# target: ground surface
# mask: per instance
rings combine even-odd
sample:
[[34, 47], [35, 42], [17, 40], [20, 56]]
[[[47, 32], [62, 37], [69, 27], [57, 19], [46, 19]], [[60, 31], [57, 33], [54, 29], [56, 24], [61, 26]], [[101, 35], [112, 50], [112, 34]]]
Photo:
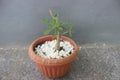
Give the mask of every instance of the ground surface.
[[70, 70], [66, 76], [62, 78], [56, 79], [49, 79], [45, 77], [40, 73], [36, 67], [35, 63], [33, 62], [32, 62], [27, 53], [27, 47], [17, 47], [15, 46], [11, 48], [12, 47], [1, 47], [0, 50], [0, 80], [120, 80], [120, 46], [118, 45], [110, 45], [102, 44], [98, 45], [94, 44], [92, 45], [84, 45], [80, 46], [80, 53], [76, 60], [75, 60], [71, 66]]

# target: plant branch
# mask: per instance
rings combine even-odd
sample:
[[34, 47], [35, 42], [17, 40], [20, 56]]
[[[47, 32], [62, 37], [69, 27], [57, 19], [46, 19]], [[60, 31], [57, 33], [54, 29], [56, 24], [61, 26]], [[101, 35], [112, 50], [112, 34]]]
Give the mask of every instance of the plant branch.
[[53, 14], [51, 10], [49, 10], [50, 15], [53, 19], [54, 18]]
[[67, 31], [62, 34], [63, 35], [69, 33], [68, 31]]

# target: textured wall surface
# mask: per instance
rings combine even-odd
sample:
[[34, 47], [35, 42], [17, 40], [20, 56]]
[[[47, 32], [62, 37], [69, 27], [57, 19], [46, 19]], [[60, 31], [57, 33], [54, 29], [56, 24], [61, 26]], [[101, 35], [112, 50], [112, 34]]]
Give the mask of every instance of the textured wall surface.
[[33, 40], [38, 37], [43, 36], [43, 32], [46, 27], [46, 26], [42, 21], [41, 19], [44, 17], [49, 17], [49, 15], [48, 11], [50, 8], [54, 10], [52, 11], [59, 13], [61, 17], [60, 16], [60, 20], [67, 20], [75, 25], [74, 30], [74, 35], [72, 38], [77, 41], [81, 43], [100, 42], [119, 42], [120, 38], [120, 1], [118, 0], [0, 0], [0, 44], [3, 45], [18, 45], [20, 44], [27, 45]]

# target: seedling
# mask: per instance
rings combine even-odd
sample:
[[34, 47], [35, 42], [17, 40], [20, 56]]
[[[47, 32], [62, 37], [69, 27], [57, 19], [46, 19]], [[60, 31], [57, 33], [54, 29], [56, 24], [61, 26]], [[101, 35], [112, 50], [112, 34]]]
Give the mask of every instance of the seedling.
[[59, 15], [57, 14], [53, 14], [53, 13], [50, 9], [49, 12], [52, 19], [44, 18], [43, 20], [46, 24], [47, 22], [48, 27], [45, 31], [44, 33], [45, 35], [52, 34], [57, 36], [57, 41], [55, 46], [55, 50], [58, 50], [59, 52], [60, 48], [60, 44], [61, 36], [67, 34], [70, 36], [72, 36], [72, 32], [73, 24], [69, 24], [65, 21], [61, 22], [59, 22]]

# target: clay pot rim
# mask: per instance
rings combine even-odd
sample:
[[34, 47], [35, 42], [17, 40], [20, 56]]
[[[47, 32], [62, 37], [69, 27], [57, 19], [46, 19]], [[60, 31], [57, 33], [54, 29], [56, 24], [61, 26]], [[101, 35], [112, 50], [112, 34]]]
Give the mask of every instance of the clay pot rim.
[[44, 36], [37, 39], [33, 41], [29, 47], [29, 51], [28, 49], [29, 53], [28, 51], [30, 58], [31, 56], [31, 59], [37, 63], [47, 65], [57, 65], [55, 64], [59, 65], [66, 64], [71, 62], [75, 59], [78, 54], [79, 49], [76, 43], [71, 39], [67, 37], [63, 36], [62, 37], [63, 40], [66, 40], [70, 42], [74, 47], [74, 52], [70, 55], [67, 57], [60, 59], [49, 59], [41, 57], [36, 54], [35, 55], [34, 48], [37, 44], [38, 45], [37, 41], [38, 43], [40, 40], [41, 43], [46, 41], [48, 40], [42, 41], [43, 39], [52, 38], [49, 40], [52, 40], [56, 38], [56, 36], [48, 35], [49, 36]]

